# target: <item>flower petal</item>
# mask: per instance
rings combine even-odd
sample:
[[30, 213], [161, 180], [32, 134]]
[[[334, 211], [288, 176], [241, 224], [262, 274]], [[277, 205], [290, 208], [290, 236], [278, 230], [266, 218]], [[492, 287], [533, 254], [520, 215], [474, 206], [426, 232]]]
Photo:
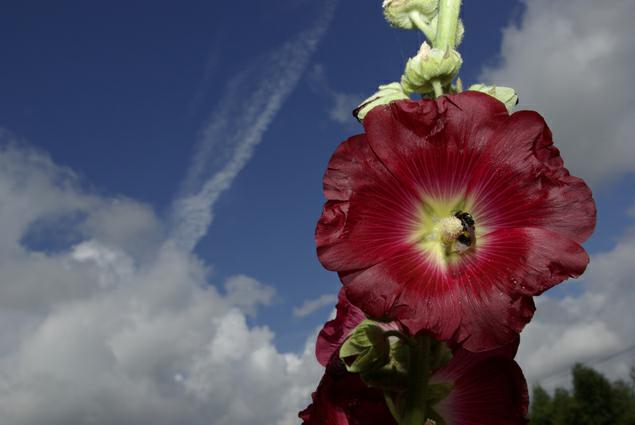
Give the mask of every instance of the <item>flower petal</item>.
[[585, 270], [589, 262], [589, 258], [584, 248], [574, 241], [557, 233], [541, 228], [515, 228], [513, 229], [501, 229], [484, 236], [485, 240], [476, 259], [477, 263], [467, 266], [474, 270], [479, 269], [484, 277], [498, 282], [496, 286], [501, 290], [522, 295], [538, 295], [555, 285], [570, 277], [579, 277]]
[[457, 350], [449, 364], [435, 373], [432, 378], [432, 383], [445, 382], [453, 383], [453, 388], [448, 398], [440, 402], [437, 409], [448, 425], [512, 425], [527, 424], [528, 393], [525, 379], [520, 368], [509, 354], [516, 350], [507, 346], [499, 350], [475, 354], [465, 350]]
[[408, 193], [401, 188], [370, 149], [364, 138], [359, 136], [350, 139], [340, 145], [331, 160], [324, 178], [324, 193], [328, 200], [316, 229], [316, 239], [318, 255], [324, 267], [331, 270], [356, 269], [371, 266], [398, 251], [406, 240], [410, 231], [411, 216], [415, 210], [416, 196]]
[[583, 180], [570, 175], [552, 141], [551, 133], [542, 117], [533, 111], [521, 111], [514, 114], [494, 132], [488, 145], [487, 154], [481, 155], [478, 169], [474, 169], [466, 193], [475, 200], [473, 214], [481, 225], [495, 228], [537, 226], [560, 233], [580, 243], [584, 242], [595, 229], [596, 211], [591, 192]]
[[408, 162], [420, 155], [420, 151], [433, 148], [453, 148], [459, 150], [467, 148], [477, 150], [486, 142], [494, 129], [509, 116], [504, 104], [490, 96], [477, 92], [466, 92], [459, 95], [444, 96], [436, 100], [410, 101], [398, 101], [382, 107], [373, 108], [364, 121], [365, 130], [368, 135], [368, 142], [378, 157], [392, 173], [398, 174]]

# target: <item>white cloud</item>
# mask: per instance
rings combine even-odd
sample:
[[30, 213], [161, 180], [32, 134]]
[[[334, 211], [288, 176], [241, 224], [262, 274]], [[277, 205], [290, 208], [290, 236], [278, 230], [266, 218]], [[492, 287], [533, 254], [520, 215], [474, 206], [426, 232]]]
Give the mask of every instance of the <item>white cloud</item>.
[[[194, 156], [183, 189], [183, 195], [174, 202], [174, 229], [172, 237], [180, 247], [190, 251], [205, 234], [213, 219], [213, 206], [223, 192], [229, 188], [235, 178], [251, 158], [257, 145], [262, 141], [262, 137], [282, 106], [297, 84], [319, 42], [329, 25], [334, 13], [337, 1], [331, 0], [322, 7], [323, 12], [309, 29], [303, 32], [293, 40], [286, 43], [268, 58], [259, 57], [248, 67], [233, 78], [229, 84], [225, 93], [203, 132], [202, 138]], [[206, 174], [205, 169], [219, 169], [212, 175]]]
[[[322, 371], [314, 358], [313, 334], [302, 353], [280, 353], [273, 342], [273, 333], [266, 327], [248, 326], [246, 317], [255, 315], [259, 306], [271, 304], [275, 290], [243, 274], [227, 279], [222, 293], [209, 283], [210, 267], [190, 252], [212, 221], [214, 203], [248, 162], [272, 120], [297, 83], [333, 15], [338, 0], [330, 0], [312, 27], [268, 57], [260, 57], [232, 80], [203, 134], [180, 197], [175, 201], [173, 222], [167, 228], [150, 207], [130, 199], [107, 198], [86, 192], [74, 172], [55, 165], [46, 155], [11, 144], [0, 150], [0, 272], [0, 417], [13, 425], [93, 424], [97, 425], [180, 424], [184, 425], [265, 423], [275, 425], [297, 424], [297, 411], [306, 406]], [[0, 133], [0, 142], [6, 143], [7, 133]]]
[[519, 360], [530, 382], [539, 383], [549, 388], [567, 385], [570, 378], [568, 371], [575, 362], [587, 362], [613, 377], [627, 379], [630, 367], [635, 366], [635, 351], [630, 351], [614, 357], [612, 355], [635, 345], [635, 335], [633, 331], [635, 296], [635, 261], [635, 239], [627, 238], [610, 251], [592, 256], [591, 263], [582, 283], [572, 282], [566, 285], [581, 285], [581, 294], [558, 299], [544, 295], [538, 298], [536, 315], [521, 336]]
[[303, 304], [299, 307], [295, 307], [293, 310], [293, 315], [297, 317], [305, 317], [325, 307], [329, 306], [334, 307], [338, 299], [337, 295], [331, 294], [325, 294], [315, 299], [305, 300]]
[[275, 294], [273, 288], [266, 286], [254, 279], [244, 275], [238, 275], [229, 278], [225, 284], [225, 293], [226, 298], [231, 304], [241, 308], [241, 310], [251, 315], [255, 315], [256, 312], [254, 307], [261, 305], [270, 305]]
[[[281, 353], [273, 343], [273, 333], [266, 327], [248, 326], [246, 316], [255, 314], [258, 307], [270, 303], [274, 290], [246, 276], [236, 276], [226, 280], [222, 293], [209, 283], [211, 268], [196, 256], [176, 248], [175, 244], [164, 236], [163, 225], [150, 207], [129, 199], [111, 199], [86, 192], [72, 172], [56, 165], [42, 153], [11, 145], [0, 150], [0, 264], [0, 414], [3, 423], [14, 425], [149, 425], [253, 424], [256, 419], [261, 423], [277, 425], [297, 424], [297, 411], [305, 406], [322, 370], [314, 359], [312, 337], [303, 353]], [[48, 251], [45, 243], [35, 246], [24, 237], [42, 230], [50, 240], [64, 235], [55, 233], [55, 218], [73, 216], [69, 226], [78, 240]]]
[[632, 29], [632, 18], [635, 14], [635, 3], [631, 0], [614, 0], [609, 4], [593, 0], [525, 0], [526, 10], [519, 27], [511, 26], [504, 31], [500, 66], [484, 70], [482, 78], [490, 82], [516, 88], [520, 96], [521, 108], [536, 109], [544, 115], [553, 131], [556, 142], [563, 152], [566, 164], [574, 173], [588, 179], [595, 185], [635, 171], [635, 94], [631, 82], [635, 64], [635, 33]]

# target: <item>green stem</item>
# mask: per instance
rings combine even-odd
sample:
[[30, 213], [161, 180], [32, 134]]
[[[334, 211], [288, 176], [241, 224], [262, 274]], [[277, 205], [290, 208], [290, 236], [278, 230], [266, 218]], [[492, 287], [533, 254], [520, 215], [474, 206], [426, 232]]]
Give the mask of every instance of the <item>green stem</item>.
[[[461, 4], [461, 0], [439, 0], [439, 10], [436, 36], [434, 40], [434, 47], [445, 51], [449, 51], [455, 48]], [[434, 94], [437, 98], [443, 95], [443, 89], [439, 81], [433, 81]]]
[[401, 422], [401, 417], [400, 417], [398, 409], [392, 397], [389, 393], [385, 391], [384, 394], [385, 400], [389, 410], [393, 417], [398, 423]]
[[428, 336], [423, 335], [416, 337], [416, 345], [411, 346], [408, 379], [408, 386], [405, 401], [403, 417], [399, 425], [422, 425], [426, 420], [426, 412], [428, 381], [430, 370], [430, 340]]
[[434, 92], [435, 98], [437, 98], [443, 95], [443, 88], [440, 81], [438, 80], [432, 80], [432, 84]]
[[424, 18], [418, 11], [412, 11], [409, 15], [410, 19], [419, 30], [423, 32], [426, 38], [430, 43], [431, 45], [434, 44], [436, 35], [433, 30], [433, 28]]
[[456, 42], [456, 37], [457, 33], [459, 16], [461, 5], [461, 0], [439, 0], [439, 9], [437, 31], [434, 47], [448, 51], [455, 48]]

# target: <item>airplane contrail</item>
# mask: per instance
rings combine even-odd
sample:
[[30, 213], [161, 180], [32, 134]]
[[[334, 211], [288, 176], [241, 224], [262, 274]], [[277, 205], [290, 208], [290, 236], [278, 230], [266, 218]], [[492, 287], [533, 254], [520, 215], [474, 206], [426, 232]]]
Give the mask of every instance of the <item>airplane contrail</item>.
[[[172, 208], [172, 228], [171, 239], [182, 249], [190, 251], [206, 233], [214, 217], [213, 207], [220, 195], [230, 187], [235, 178], [252, 157], [256, 146], [261, 142], [264, 134], [288, 97], [295, 88], [306, 68], [319, 42], [330, 25], [338, 0], [327, 1], [322, 13], [311, 27], [280, 47], [268, 58], [253, 64], [232, 78], [219, 105], [204, 130], [181, 190], [181, 194], [174, 200]], [[205, 179], [205, 169], [219, 170]], [[218, 147], [223, 147], [220, 153]]]

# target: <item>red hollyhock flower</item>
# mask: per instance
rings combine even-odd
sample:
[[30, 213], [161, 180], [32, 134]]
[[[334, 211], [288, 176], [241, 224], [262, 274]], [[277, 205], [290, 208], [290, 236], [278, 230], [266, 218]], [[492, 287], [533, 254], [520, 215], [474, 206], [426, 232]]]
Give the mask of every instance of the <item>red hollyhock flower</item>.
[[326, 268], [338, 272], [350, 301], [371, 317], [399, 320], [413, 335], [424, 329], [439, 340], [451, 340], [474, 352], [501, 346], [511, 341], [530, 319], [535, 309], [532, 298], [567, 278], [579, 276], [586, 268], [588, 257], [581, 245], [592, 233], [595, 223], [595, 208], [589, 188], [582, 180], [570, 175], [552, 142], [551, 133], [541, 116], [535, 112], [523, 111], [509, 115], [504, 105], [492, 97], [478, 92], [466, 92], [434, 100], [400, 101], [374, 108], [364, 119], [366, 133], [351, 138], [340, 145], [330, 160], [324, 179], [324, 192], [327, 200], [316, 230], [316, 239], [319, 259]]
[[[449, 383], [453, 386], [448, 397], [434, 407], [448, 425], [470, 425], [477, 424], [500, 425], [518, 425], [527, 423], [528, 392], [525, 380], [519, 367], [513, 360], [520, 339], [516, 338], [511, 344], [493, 351], [473, 353], [463, 349], [455, 350], [452, 360], [445, 366], [434, 372], [430, 379], [430, 384]], [[353, 330], [364, 318], [360, 310], [349, 303], [342, 290], [337, 307], [338, 313], [335, 319], [327, 323], [318, 338], [317, 351], [319, 359], [330, 355], [325, 374], [313, 396], [313, 403], [299, 414], [305, 425], [397, 425], [386, 405], [382, 391], [367, 387], [357, 374], [348, 373], [338, 355], [339, 348]]]

